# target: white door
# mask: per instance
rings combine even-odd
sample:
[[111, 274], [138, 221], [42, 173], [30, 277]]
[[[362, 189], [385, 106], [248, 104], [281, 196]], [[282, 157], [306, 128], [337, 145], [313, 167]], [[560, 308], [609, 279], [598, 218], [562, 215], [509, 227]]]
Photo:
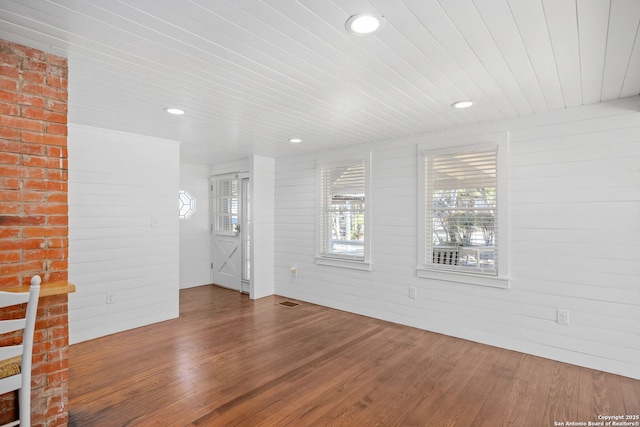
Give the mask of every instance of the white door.
[[212, 235], [212, 283], [238, 291], [242, 291], [241, 282], [242, 274], [241, 257], [241, 232], [240, 223], [241, 219], [240, 204], [240, 189], [238, 175], [217, 177], [211, 181], [212, 219], [211, 229]]

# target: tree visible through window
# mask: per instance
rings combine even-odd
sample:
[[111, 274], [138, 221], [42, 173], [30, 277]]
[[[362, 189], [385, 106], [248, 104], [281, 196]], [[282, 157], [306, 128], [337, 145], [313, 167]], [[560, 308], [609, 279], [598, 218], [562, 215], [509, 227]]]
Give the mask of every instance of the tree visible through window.
[[430, 230], [431, 238], [426, 241], [425, 262], [438, 268], [496, 274], [497, 270], [497, 171], [496, 150], [453, 154], [431, 155], [425, 156], [426, 195], [425, 193], [426, 230]]
[[321, 209], [321, 255], [353, 259], [358, 260], [364, 260], [365, 230], [365, 168], [364, 161], [347, 165], [321, 169], [321, 186], [322, 190]]

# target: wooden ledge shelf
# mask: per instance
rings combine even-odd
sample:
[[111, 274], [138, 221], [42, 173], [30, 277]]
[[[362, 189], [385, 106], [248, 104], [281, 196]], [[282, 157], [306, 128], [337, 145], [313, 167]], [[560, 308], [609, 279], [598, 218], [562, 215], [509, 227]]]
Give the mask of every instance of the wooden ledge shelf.
[[[75, 285], [67, 281], [52, 281], [54, 282], [42, 283], [40, 286], [40, 297], [59, 295], [74, 293], [76, 289]], [[13, 292], [29, 292], [29, 286], [28, 285], [24, 286], [15, 287], [7, 288], [0, 288], [0, 291]]]

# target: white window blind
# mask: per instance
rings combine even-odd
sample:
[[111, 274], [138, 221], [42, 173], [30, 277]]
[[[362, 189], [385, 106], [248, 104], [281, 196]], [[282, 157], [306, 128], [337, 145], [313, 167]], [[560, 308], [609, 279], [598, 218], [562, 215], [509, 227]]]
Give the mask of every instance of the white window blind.
[[321, 168], [320, 175], [321, 210], [320, 239], [320, 252], [321, 256], [364, 261], [365, 246], [365, 160], [341, 166]]
[[235, 177], [231, 179], [224, 179], [216, 180], [213, 184], [212, 194], [213, 198], [214, 231], [219, 234], [235, 234], [238, 223], [238, 181]]
[[426, 155], [425, 160], [425, 190], [425, 229], [427, 233], [425, 240], [425, 263], [438, 269], [480, 273], [496, 275], [498, 259], [497, 234], [497, 150], [452, 154]]

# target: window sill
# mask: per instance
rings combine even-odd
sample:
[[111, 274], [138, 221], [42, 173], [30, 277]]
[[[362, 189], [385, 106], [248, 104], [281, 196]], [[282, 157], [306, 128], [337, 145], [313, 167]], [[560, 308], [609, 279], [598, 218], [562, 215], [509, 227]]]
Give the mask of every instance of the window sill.
[[438, 280], [464, 284], [490, 287], [506, 289], [510, 289], [510, 278], [506, 277], [464, 273], [456, 271], [447, 271], [431, 269], [423, 267], [419, 267], [416, 269], [418, 277], [422, 278]]
[[345, 259], [316, 256], [316, 264], [321, 265], [345, 268], [363, 271], [372, 271], [372, 265], [368, 262]]

